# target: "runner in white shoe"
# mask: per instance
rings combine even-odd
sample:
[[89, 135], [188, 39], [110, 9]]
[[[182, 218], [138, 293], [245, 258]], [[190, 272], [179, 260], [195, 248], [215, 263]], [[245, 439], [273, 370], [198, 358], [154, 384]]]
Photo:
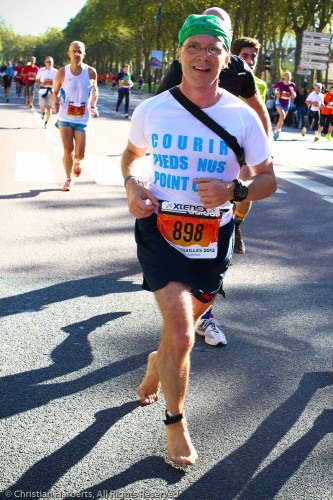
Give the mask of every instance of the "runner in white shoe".
[[285, 72], [282, 80], [276, 83], [273, 88], [273, 91], [276, 96], [276, 101], [275, 105], [279, 116], [273, 135], [274, 140], [278, 140], [279, 138], [283, 123], [290, 108], [290, 99], [296, 97], [296, 84], [291, 81], [291, 72]]
[[201, 336], [205, 337], [205, 342], [209, 345], [217, 347], [221, 347], [227, 345], [227, 340], [225, 335], [219, 327], [219, 322], [215, 319], [211, 309], [205, 314], [201, 317], [199, 321], [196, 329], [196, 333]]

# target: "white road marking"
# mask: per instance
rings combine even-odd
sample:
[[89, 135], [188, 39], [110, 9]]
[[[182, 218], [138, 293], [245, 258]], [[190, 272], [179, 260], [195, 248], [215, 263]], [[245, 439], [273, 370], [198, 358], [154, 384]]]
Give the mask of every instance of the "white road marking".
[[330, 168], [310, 166], [306, 166], [298, 167], [292, 166], [291, 168], [287, 169], [283, 167], [277, 167], [276, 172], [288, 172], [292, 171], [294, 173], [301, 173], [305, 170], [308, 172], [312, 172], [323, 177], [330, 178], [328, 179], [333, 179], [333, 172]]
[[53, 149], [55, 153], [60, 155], [63, 156], [64, 152], [63, 153], [63, 148], [59, 146], [53, 146]]
[[[57, 183], [47, 153], [35, 152], [22, 152], [18, 151], [16, 154], [16, 181], [23, 182]], [[88, 154], [82, 166], [87, 170], [94, 181], [99, 185], [123, 186], [123, 179], [120, 166], [121, 159], [121, 155], [109, 157], [104, 155], [100, 155]], [[276, 169], [276, 176], [279, 178], [305, 189], [318, 195], [325, 201], [333, 204], [333, 188], [321, 183], [307, 178], [299, 173], [305, 170], [330, 179], [333, 179], [333, 174], [332, 170], [321, 167], [304, 167], [291, 170]], [[147, 165], [149, 161], [148, 155], [142, 159], [141, 170], [137, 174], [143, 182], [147, 180]], [[53, 150], [58, 154], [63, 154], [62, 148], [58, 146], [53, 146]], [[276, 194], [288, 194], [280, 188], [276, 190]], [[45, 130], [45, 133], [53, 138], [51, 133]]]
[[120, 157], [111, 159], [107, 157], [102, 155], [98, 155], [88, 154], [84, 162], [84, 167], [95, 181], [99, 185], [123, 185], [123, 178], [121, 173], [120, 164]]
[[323, 197], [322, 199], [330, 203], [333, 203], [333, 197]]
[[28, 182], [51, 183], [56, 183], [56, 179], [53, 173], [52, 167], [47, 153], [37, 152], [26, 152], [16, 151], [16, 173], [15, 180], [19, 182]]
[[318, 175], [331, 179], [333, 179], [333, 170], [330, 170], [328, 167], [327, 169], [322, 167], [304, 167], [305, 170], [310, 171]]
[[55, 143], [56, 141], [56, 140], [53, 134], [46, 128], [45, 130], [44, 128], [44, 133], [47, 137], [47, 139], [51, 142]]
[[289, 171], [280, 171], [276, 171], [276, 176], [296, 185], [312, 192], [319, 195], [325, 199], [325, 197], [333, 197], [333, 188], [321, 183], [314, 181], [296, 173]]

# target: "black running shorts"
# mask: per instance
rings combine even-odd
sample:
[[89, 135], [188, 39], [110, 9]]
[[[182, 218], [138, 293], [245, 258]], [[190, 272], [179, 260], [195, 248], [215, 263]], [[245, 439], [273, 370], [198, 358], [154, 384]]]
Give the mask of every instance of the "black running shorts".
[[230, 264], [233, 253], [234, 237], [234, 220], [219, 228], [218, 249], [218, 256], [213, 259], [190, 259], [171, 246], [160, 233], [157, 227], [157, 216], [154, 214], [147, 218], [136, 220], [135, 231], [135, 237], [137, 245], [137, 254], [143, 273], [143, 289], [154, 292], [166, 286], [170, 281], [181, 282], [189, 286], [194, 297], [204, 303], [210, 302], [217, 293], [223, 293], [223, 278]]

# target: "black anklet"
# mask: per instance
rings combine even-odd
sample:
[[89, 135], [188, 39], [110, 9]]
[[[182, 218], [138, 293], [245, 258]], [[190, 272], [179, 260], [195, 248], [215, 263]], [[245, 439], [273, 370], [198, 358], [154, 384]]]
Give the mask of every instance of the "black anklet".
[[165, 412], [166, 418], [167, 419], [163, 420], [165, 425], [168, 425], [173, 424], [183, 419], [183, 413], [179, 414], [174, 416], [170, 411], [166, 410]]

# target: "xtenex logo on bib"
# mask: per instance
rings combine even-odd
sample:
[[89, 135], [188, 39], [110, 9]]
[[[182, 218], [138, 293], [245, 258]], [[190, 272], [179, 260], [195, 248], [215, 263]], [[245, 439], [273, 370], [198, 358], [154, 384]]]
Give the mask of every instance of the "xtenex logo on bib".
[[202, 206], [193, 205], [187, 204], [183, 204], [175, 202], [163, 201], [161, 207], [163, 212], [164, 211], [181, 214], [187, 214], [196, 215], [204, 217], [220, 217], [220, 210], [216, 208], [206, 208]]

